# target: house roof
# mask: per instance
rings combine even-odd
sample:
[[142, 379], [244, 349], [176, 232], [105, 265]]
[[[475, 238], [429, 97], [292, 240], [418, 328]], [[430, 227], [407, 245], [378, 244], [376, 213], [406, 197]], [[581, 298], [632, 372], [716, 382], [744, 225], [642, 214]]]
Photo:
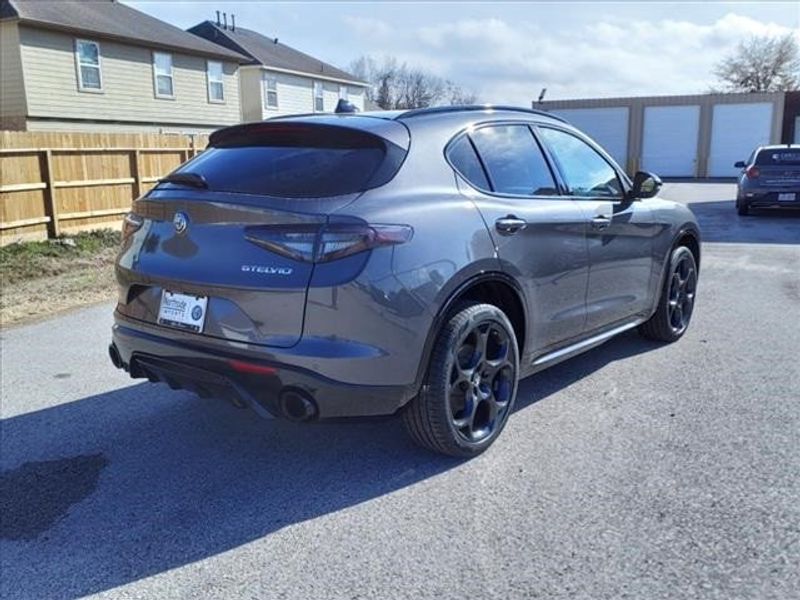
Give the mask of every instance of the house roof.
[[234, 51], [191, 34], [183, 30], [114, 0], [79, 1], [75, 0], [0, 0], [0, 19], [17, 19], [23, 24], [78, 33], [89, 36], [114, 39], [134, 44], [155, 47], [231, 60], [242, 63], [249, 60]]
[[218, 25], [210, 21], [205, 21], [189, 29], [189, 32], [243, 54], [251, 58], [248, 64], [262, 65], [267, 68], [296, 72], [318, 77], [344, 81], [366, 86], [368, 84], [349, 73], [280, 42], [277, 38], [271, 38], [254, 31], [236, 26], [227, 28]]

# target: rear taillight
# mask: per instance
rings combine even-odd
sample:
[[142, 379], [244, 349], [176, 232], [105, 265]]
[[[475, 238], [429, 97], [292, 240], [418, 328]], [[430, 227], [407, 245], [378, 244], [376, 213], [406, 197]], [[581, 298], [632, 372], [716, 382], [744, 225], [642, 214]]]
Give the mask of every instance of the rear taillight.
[[410, 226], [402, 225], [331, 224], [320, 227], [311, 225], [276, 225], [248, 227], [245, 236], [248, 241], [283, 256], [296, 260], [319, 263], [329, 262], [379, 247], [400, 244], [410, 240], [414, 231]]
[[760, 175], [760, 171], [758, 167], [756, 166], [750, 166], [745, 170], [746, 176], [750, 179], [757, 179]]
[[122, 226], [122, 239], [124, 240], [141, 228], [144, 221], [142, 217], [133, 213], [128, 213], [124, 218]]

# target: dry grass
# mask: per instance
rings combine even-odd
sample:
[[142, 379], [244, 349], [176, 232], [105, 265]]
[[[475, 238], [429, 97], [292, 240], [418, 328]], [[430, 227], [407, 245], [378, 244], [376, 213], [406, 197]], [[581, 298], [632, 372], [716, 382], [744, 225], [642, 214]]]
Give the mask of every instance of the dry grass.
[[14, 244], [0, 248], [0, 326], [17, 324], [86, 304], [113, 299], [117, 290], [113, 274], [113, 264], [119, 243], [119, 233], [112, 231], [105, 230], [79, 234], [71, 238], [72, 242], [57, 241]]

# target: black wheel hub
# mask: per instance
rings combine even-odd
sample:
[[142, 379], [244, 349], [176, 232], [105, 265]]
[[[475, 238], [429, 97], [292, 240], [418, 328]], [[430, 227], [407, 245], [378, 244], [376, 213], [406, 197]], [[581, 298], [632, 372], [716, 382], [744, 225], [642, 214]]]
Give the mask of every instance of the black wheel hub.
[[504, 328], [493, 322], [480, 323], [463, 334], [455, 350], [447, 399], [450, 411], [451, 423], [461, 437], [471, 443], [479, 442], [492, 436], [506, 419], [510, 408], [516, 375], [516, 366], [512, 359], [511, 338]]
[[696, 270], [692, 260], [689, 256], [683, 256], [673, 268], [670, 284], [668, 302], [668, 313], [670, 328], [677, 334], [682, 333], [688, 326], [694, 306], [697, 278]]

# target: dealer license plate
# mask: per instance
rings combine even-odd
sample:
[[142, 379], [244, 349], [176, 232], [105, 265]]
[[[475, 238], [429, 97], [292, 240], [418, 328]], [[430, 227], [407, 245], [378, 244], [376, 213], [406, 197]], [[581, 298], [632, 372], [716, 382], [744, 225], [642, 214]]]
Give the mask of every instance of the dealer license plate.
[[163, 290], [159, 309], [158, 320], [159, 324], [182, 329], [197, 333], [202, 332], [204, 325], [208, 300], [207, 296], [197, 296], [178, 293]]
[[796, 193], [779, 193], [778, 196], [778, 201], [795, 201], [796, 197]]

